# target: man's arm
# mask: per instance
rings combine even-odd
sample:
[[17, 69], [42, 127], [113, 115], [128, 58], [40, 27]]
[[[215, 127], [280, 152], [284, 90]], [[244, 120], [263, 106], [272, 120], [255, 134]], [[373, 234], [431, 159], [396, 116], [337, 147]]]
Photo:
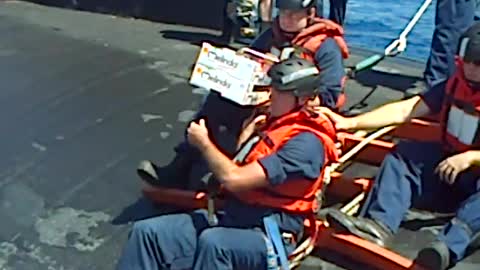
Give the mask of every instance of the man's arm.
[[347, 127], [344, 129], [351, 129], [355, 130], [360, 129], [374, 129], [392, 125], [400, 124], [404, 123], [413, 118], [427, 115], [431, 112], [429, 108], [421, 98], [420, 96], [416, 96], [409, 99], [387, 104], [380, 107], [370, 112], [349, 119]]
[[470, 157], [471, 155], [471, 158], [472, 162], [471, 162], [473, 166], [480, 166], [480, 150], [470, 150], [469, 152], [468, 150]]
[[322, 88], [320, 94], [322, 105], [333, 109], [336, 107], [337, 101], [343, 90], [342, 88], [342, 84], [345, 73], [343, 62], [343, 58], [339, 47], [335, 40], [331, 38], [327, 38], [319, 48], [315, 54], [315, 59], [321, 71], [320, 85]]
[[229, 190], [235, 192], [271, 185], [278, 185], [295, 176], [311, 179], [316, 179], [319, 175], [323, 166], [323, 146], [319, 139], [312, 133], [301, 133], [291, 139], [281, 148], [277, 152], [267, 156], [257, 161], [241, 166], [237, 165], [218, 150], [211, 142], [206, 144], [201, 150], [212, 172], [225, 187]]
[[251, 189], [266, 186], [269, 184], [266, 173], [263, 168], [258, 162], [254, 162], [241, 166], [236, 164], [224, 154], [210, 141], [209, 141], [203, 145], [200, 150], [208, 164], [209, 168], [220, 183], [224, 185], [225, 188], [233, 192]]
[[343, 124], [342, 129], [351, 129], [355, 130], [362, 129], [374, 129], [386, 126], [400, 124], [410, 121], [410, 119], [440, 113], [445, 95], [446, 82], [438, 85], [421, 95], [415, 96], [409, 99], [395, 102], [384, 105], [370, 112], [354, 117], [346, 119]]
[[275, 186], [291, 180], [301, 178], [315, 180], [318, 178], [322, 170], [324, 164], [325, 152], [322, 141], [311, 132], [303, 132], [291, 138], [278, 152], [260, 159], [259, 162], [268, 174], [268, 180], [271, 185]]

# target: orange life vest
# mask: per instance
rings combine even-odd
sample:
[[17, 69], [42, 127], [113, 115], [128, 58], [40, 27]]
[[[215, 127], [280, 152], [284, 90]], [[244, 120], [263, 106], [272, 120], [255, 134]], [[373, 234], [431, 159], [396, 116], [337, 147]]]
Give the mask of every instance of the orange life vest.
[[[331, 38], [335, 40], [339, 47], [343, 57], [345, 59], [349, 57], [349, 50], [346, 42], [344, 38], [344, 31], [342, 27], [331, 20], [316, 17], [311, 19], [308, 27], [299, 32], [290, 42], [292, 46], [303, 49], [297, 54], [303, 58], [315, 62], [315, 54], [322, 44], [327, 38]], [[336, 107], [340, 108], [345, 104], [346, 100], [345, 94], [342, 92], [337, 100]], [[273, 31], [274, 36], [281, 35], [279, 28], [278, 17], [274, 23]], [[279, 56], [280, 51], [276, 48], [272, 48], [272, 53]], [[347, 79], [346, 75], [341, 82], [341, 87], [343, 89]], [[321, 69], [317, 62], [316, 64]]]
[[461, 59], [457, 59], [457, 72], [451, 77], [447, 83], [445, 101], [443, 105], [441, 116], [441, 121], [443, 133], [442, 136], [444, 144], [447, 148], [447, 152], [463, 152], [480, 146], [480, 135], [479, 130], [480, 116], [480, 89], [472, 89], [464, 77], [463, 63]]
[[331, 20], [319, 18], [314, 18], [309, 26], [301, 31], [292, 41], [292, 44], [306, 49], [311, 52], [309, 56], [305, 57], [312, 57], [309, 59], [313, 60], [314, 55], [324, 41], [328, 38], [333, 38], [338, 45], [341, 51], [343, 58], [345, 59], [349, 57], [349, 51], [348, 47], [344, 38], [344, 31], [342, 27]]
[[[250, 163], [275, 152], [293, 137], [302, 132], [311, 132], [317, 136], [323, 143], [325, 151], [324, 167], [331, 162], [336, 161], [338, 157], [335, 145], [336, 134], [332, 123], [325, 115], [312, 115], [312, 113], [302, 110], [290, 113], [274, 121], [266, 126], [262, 131], [261, 140], [254, 146], [245, 159], [245, 163]], [[317, 206], [315, 198], [317, 190], [322, 187], [323, 173], [323, 167], [322, 172], [316, 180], [308, 179], [295, 179], [276, 186], [270, 186], [249, 191], [233, 193], [233, 195], [247, 204], [264, 206], [274, 208], [293, 213], [313, 213]]]

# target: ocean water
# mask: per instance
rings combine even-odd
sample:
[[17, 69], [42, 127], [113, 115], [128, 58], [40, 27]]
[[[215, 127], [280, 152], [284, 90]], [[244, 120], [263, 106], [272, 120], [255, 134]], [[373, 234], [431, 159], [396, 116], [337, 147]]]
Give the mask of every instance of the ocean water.
[[[346, 37], [349, 44], [382, 52], [393, 40], [397, 39], [410, 20], [423, 3], [423, 1], [415, 0], [404, 0], [400, 1], [392, 0], [348, 0], [345, 29]], [[407, 37], [408, 42], [406, 50], [402, 55], [424, 61], [426, 61], [430, 52], [431, 39], [434, 29], [435, 7], [437, 1], [434, 0], [422, 17]], [[328, 3], [325, 3], [324, 14], [328, 14]]]

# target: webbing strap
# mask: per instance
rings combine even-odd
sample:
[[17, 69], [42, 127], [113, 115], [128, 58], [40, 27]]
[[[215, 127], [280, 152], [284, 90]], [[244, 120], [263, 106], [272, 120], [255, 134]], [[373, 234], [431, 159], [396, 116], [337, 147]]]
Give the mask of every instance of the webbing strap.
[[280, 269], [285, 270], [289, 270], [289, 263], [286, 252], [285, 248], [279, 228], [277, 223], [273, 216], [269, 216], [263, 218], [265, 229], [267, 236], [271, 241], [272, 242], [280, 261]]

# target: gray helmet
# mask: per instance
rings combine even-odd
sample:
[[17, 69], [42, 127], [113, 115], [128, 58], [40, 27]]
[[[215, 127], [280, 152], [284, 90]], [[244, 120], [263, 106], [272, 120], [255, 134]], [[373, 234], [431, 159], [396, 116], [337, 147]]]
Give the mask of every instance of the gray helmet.
[[310, 61], [299, 58], [291, 58], [275, 64], [268, 70], [268, 75], [271, 79], [272, 86], [278, 91], [291, 91], [296, 97], [304, 97], [313, 96], [318, 93], [319, 82], [320, 78], [320, 72], [316, 65]]
[[276, 8], [280, 9], [299, 10], [308, 9], [316, 6], [316, 1], [318, 0], [276, 0]]
[[472, 26], [461, 36], [459, 44], [459, 48], [458, 52], [459, 56], [463, 58], [467, 62], [473, 62], [477, 63], [480, 62], [480, 21]]

